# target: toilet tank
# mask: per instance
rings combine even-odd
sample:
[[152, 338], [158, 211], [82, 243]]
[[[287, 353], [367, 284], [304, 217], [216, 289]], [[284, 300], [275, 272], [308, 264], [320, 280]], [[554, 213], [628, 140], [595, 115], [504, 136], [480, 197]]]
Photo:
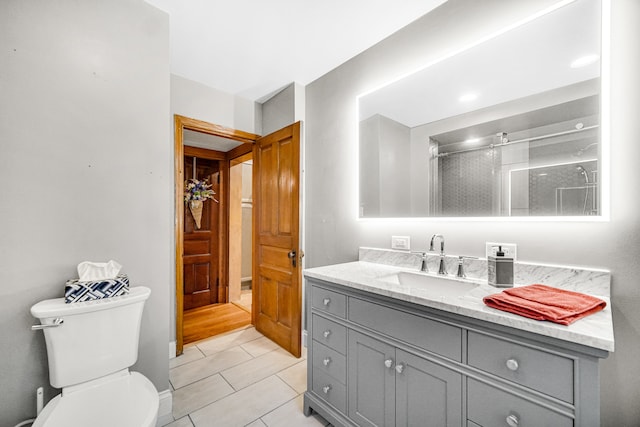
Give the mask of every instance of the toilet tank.
[[53, 387], [62, 388], [98, 378], [132, 366], [137, 361], [140, 326], [144, 304], [150, 294], [150, 289], [143, 287], [132, 287], [127, 295], [91, 301], [65, 304], [64, 298], [51, 299], [39, 302], [31, 308], [32, 315], [40, 320], [40, 324], [52, 324], [57, 317], [64, 320], [59, 326], [44, 329], [48, 358], [50, 382]]

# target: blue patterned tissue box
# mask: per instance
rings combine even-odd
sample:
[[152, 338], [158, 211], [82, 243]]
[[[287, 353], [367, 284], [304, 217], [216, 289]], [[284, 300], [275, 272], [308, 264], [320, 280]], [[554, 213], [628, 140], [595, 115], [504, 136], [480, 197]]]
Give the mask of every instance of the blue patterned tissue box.
[[108, 279], [92, 281], [82, 281], [75, 279], [67, 281], [65, 287], [65, 303], [81, 302], [118, 296], [128, 294], [129, 290], [129, 280], [126, 274], [119, 274], [113, 279]]

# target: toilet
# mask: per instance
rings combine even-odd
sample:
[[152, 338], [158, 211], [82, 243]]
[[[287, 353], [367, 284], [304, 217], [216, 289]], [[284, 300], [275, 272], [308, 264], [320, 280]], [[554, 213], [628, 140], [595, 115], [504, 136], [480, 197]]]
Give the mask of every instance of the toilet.
[[128, 370], [137, 361], [140, 326], [144, 304], [150, 294], [150, 289], [143, 287], [132, 287], [127, 295], [77, 303], [65, 303], [64, 298], [51, 299], [39, 302], [31, 308], [32, 315], [40, 320], [41, 325], [35, 327], [44, 331], [48, 358], [50, 383], [54, 387], [63, 389], [61, 393], [53, 398], [43, 409], [34, 422], [33, 427], [153, 427], [156, 423], [160, 396], [151, 381], [139, 373]]

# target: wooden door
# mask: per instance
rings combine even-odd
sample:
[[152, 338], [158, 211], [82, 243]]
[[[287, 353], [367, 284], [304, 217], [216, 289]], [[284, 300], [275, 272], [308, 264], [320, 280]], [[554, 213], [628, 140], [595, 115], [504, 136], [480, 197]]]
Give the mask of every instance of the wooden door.
[[299, 238], [299, 195], [300, 123], [298, 122], [257, 140], [254, 149], [254, 255], [253, 278], [254, 282], [253, 297], [253, 322], [257, 330], [297, 357], [301, 356], [301, 278]]
[[[206, 200], [203, 204], [202, 216], [200, 228], [196, 227], [195, 221], [188, 205], [185, 206], [184, 213], [183, 292], [184, 310], [187, 310], [219, 302], [219, 288], [220, 284], [219, 259], [220, 207], [219, 203], [213, 200]], [[216, 199], [220, 201], [220, 161], [195, 157], [196, 171], [195, 177], [199, 180], [206, 179], [216, 193]], [[194, 156], [184, 155], [184, 162], [185, 180], [194, 177], [193, 170]]]

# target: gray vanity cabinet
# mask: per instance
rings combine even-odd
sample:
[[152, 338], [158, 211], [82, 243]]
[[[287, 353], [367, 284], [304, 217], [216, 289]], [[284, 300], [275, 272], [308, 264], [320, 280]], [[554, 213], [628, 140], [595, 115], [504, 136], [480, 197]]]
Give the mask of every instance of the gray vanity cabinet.
[[396, 427], [501, 427], [527, 426], [546, 427], [596, 427], [600, 425], [598, 360], [608, 355], [604, 351], [487, 323], [307, 277], [306, 324], [308, 332], [308, 387], [304, 397], [304, 412], [308, 415], [315, 410], [335, 426]]
[[395, 425], [395, 408], [396, 404], [395, 385], [396, 372], [393, 365], [395, 358], [395, 348], [378, 340], [354, 331], [349, 331], [348, 360], [348, 394], [349, 404], [348, 413], [350, 418], [362, 426], [373, 427], [390, 426]]
[[356, 331], [349, 331], [348, 360], [348, 389], [349, 417], [360, 425], [370, 427], [415, 426], [451, 427], [461, 425], [461, 414], [462, 376], [458, 373]]

